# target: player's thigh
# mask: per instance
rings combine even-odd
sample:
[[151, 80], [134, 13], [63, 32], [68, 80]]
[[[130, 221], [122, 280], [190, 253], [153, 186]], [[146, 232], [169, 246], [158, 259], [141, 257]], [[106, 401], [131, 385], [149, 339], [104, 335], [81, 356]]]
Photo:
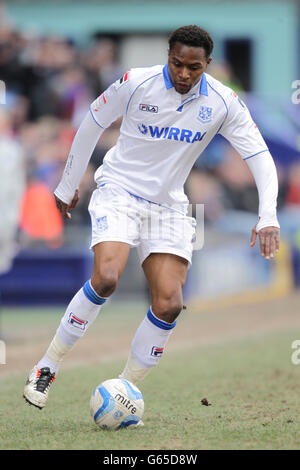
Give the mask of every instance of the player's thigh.
[[130, 249], [130, 245], [124, 242], [104, 241], [97, 244], [93, 247], [94, 255], [94, 261], [93, 272], [91, 280], [93, 287], [96, 289], [105, 285], [114, 289], [124, 270], [128, 259]]
[[183, 287], [185, 282], [188, 268], [188, 261], [180, 256], [168, 253], [151, 253], [145, 260], [142, 266], [150, 287], [154, 292], [164, 291], [169, 290], [172, 286], [177, 285], [181, 288]]
[[182, 289], [185, 283], [188, 267], [188, 261], [181, 257], [173, 254], [163, 253], [152, 253], [147, 257], [142, 266], [149, 285], [151, 295], [153, 312], [160, 317], [165, 315], [169, 317], [169, 320], [176, 317], [182, 309]]

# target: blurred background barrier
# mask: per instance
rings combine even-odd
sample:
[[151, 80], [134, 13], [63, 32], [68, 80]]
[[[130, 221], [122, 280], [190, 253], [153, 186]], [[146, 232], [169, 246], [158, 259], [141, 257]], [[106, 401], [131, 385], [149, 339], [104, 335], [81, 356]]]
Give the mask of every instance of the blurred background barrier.
[[[0, 102], [0, 274], [0, 294], [2, 304], [65, 304], [90, 275], [92, 258], [89, 251], [90, 223], [87, 205], [94, 186], [93, 173], [102, 161], [107, 150], [114, 145], [119, 134], [120, 121], [115, 122], [103, 135], [96, 147], [80, 188], [81, 199], [72, 216], [72, 221], [64, 224], [54, 204], [52, 193], [59, 181], [74, 135], [90, 104], [109, 84], [118, 79], [131, 67], [146, 66], [167, 62], [167, 41], [169, 33], [179, 25], [195, 23], [207, 29], [215, 41], [213, 60], [207, 71], [235, 90], [249, 108], [269, 147], [276, 164], [279, 178], [278, 212], [283, 241], [277, 261], [269, 263], [260, 258], [258, 246], [249, 248], [251, 230], [257, 220], [258, 200], [255, 183], [245, 163], [230, 145], [220, 136], [216, 136], [196, 162], [186, 184], [186, 191], [192, 203], [205, 204], [205, 241], [203, 249], [195, 252], [185, 288], [185, 298], [194, 310], [207, 309], [212, 302], [238, 302], [286, 295], [300, 285], [300, 1], [188, 1], [183, 4], [177, 1], [144, 2], [130, 1], [67, 1], [53, 2], [26, 0], [12, 0], [0, 4], [0, 82], [5, 93]], [[133, 249], [115, 297], [119, 298], [144, 299], [149, 293], [136, 255]]]
[[[53, 251], [42, 249], [24, 249], [15, 257], [12, 269], [0, 277], [1, 293], [1, 305], [19, 306], [42, 305], [61, 305], [69, 303], [70, 298], [77, 292], [91, 275], [93, 258], [91, 253], [86, 247], [78, 248], [60, 248]], [[133, 301], [141, 299], [145, 299], [146, 289], [142, 271], [138, 264], [137, 258], [131, 253], [125, 270], [119, 284], [117, 292], [113, 296], [114, 298]]]
[[281, 248], [275, 262], [271, 264], [264, 261], [258, 252], [247, 249], [247, 239], [223, 241], [222, 247], [218, 242], [216, 246], [195, 254], [193, 266], [188, 278], [184, 293], [189, 300], [189, 309], [198, 312], [228, 305], [256, 303], [286, 296], [292, 292], [295, 286], [293, 275], [292, 255], [288, 244], [282, 241]]

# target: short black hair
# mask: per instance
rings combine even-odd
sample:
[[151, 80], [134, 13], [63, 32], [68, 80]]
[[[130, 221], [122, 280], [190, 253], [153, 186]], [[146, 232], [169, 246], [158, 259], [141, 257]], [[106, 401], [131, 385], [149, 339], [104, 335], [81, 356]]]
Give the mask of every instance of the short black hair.
[[174, 46], [176, 42], [189, 46], [194, 47], [202, 47], [206, 52], [206, 57], [209, 58], [212, 52], [214, 45], [213, 40], [208, 32], [196, 25], [187, 25], [179, 28], [172, 32], [169, 38], [169, 46], [170, 52]]

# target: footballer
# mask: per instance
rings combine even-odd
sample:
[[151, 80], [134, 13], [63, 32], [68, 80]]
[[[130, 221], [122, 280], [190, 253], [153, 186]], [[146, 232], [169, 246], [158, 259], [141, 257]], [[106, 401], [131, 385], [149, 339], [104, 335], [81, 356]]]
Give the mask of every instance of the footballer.
[[101, 135], [117, 118], [122, 117], [119, 140], [107, 153], [101, 166], [95, 173], [96, 188], [91, 197], [89, 208], [92, 223], [91, 246], [94, 256], [94, 265], [92, 275], [70, 301], [47, 351], [30, 372], [24, 391], [24, 399], [41, 409], [46, 405], [49, 389], [55, 378], [62, 360], [93, 323], [107, 300], [115, 290], [126, 264], [131, 246], [136, 248], [151, 293], [151, 305], [134, 335], [128, 360], [120, 376], [136, 384], [157, 364], [176, 325], [176, 320], [183, 307], [182, 291], [192, 256], [195, 220], [187, 215], [188, 200], [182, 188], [196, 160], [216, 134], [220, 134], [230, 142], [251, 170], [256, 183], [259, 197], [258, 220], [251, 233], [251, 247], [259, 237], [261, 255], [267, 260], [274, 257], [279, 248], [279, 226], [276, 213], [278, 182], [274, 161], [262, 136], [247, 108], [234, 91], [205, 72], [212, 59], [213, 41], [209, 33], [196, 25], [179, 27], [169, 36], [168, 64], [142, 68], [133, 68], [101, 94], [91, 105], [74, 138], [62, 178], [54, 192], [57, 206], [64, 217], [70, 219], [79, 198], [78, 188], [92, 153]]

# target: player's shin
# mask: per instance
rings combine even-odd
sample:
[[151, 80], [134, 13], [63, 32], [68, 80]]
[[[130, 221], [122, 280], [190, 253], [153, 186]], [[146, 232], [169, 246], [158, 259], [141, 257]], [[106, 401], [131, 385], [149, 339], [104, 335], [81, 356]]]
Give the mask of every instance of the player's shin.
[[99, 296], [92, 287], [89, 280], [84, 285], [75, 295], [68, 306], [52, 341], [44, 357], [39, 362], [36, 366], [40, 369], [44, 367], [49, 367], [51, 371], [56, 374], [60, 364], [65, 355], [72, 349], [88, 328], [95, 320], [102, 306], [107, 299]]
[[176, 320], [172, 323], [168, 323], [161, 320], [155, 316], [150, 307], [146, 316], [138, 328], [132, 342], [131, 349], [127, 362], [123, 371], [119, 377], [130, 381], [135, 384], [144, 378], [158, 362], [163, 353], [165, 347], [176, 323]]

